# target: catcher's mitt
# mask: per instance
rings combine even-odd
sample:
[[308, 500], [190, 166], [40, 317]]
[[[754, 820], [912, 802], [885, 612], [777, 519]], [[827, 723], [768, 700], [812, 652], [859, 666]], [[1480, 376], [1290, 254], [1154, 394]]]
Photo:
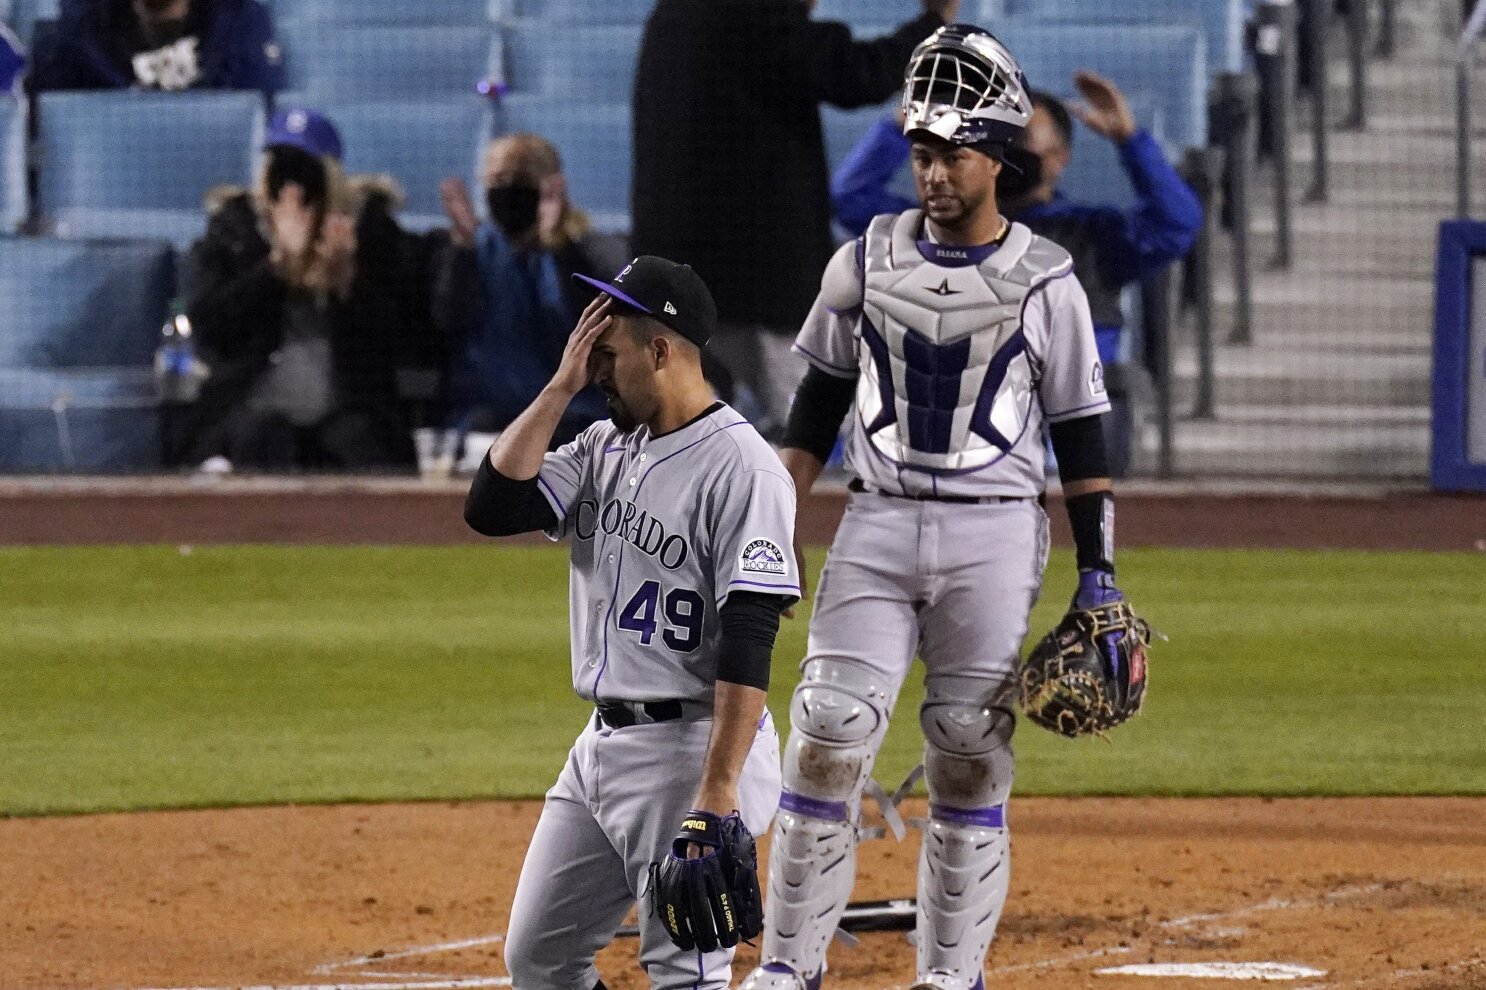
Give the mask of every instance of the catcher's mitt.
[[1038, 725], [1068, 737], [1103, 734], [1139, 712], [1146, 690], [1146, 649], [1151, 637], [1150, 626], [1122, 599], [1091, 608], [1070, 610], [1056, 627], [1036, 645], [1021, 666], [1019, 703], [1026, 716]]
[[[725, 818], [694, 810], [688, 813], [665, 861], [652, 866], [650, 893], [671, 940], [682, 950], [700, 949], [706, 953], [756, 936], [761, 932], [763, 919], [755, 840], [736, 813]], [[700, 858], [686, 859], [687, 843], [696, 843], [707, 850]]]

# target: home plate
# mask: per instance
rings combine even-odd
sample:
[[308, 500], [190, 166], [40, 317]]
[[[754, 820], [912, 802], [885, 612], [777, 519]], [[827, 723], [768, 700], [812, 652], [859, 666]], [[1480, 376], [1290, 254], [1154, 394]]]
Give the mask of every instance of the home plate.
[[1118, 975], [1160, 977], [1176, 977], [1245, 980], [1283, 981], [1324, 976], [1326, 971], [1293, 964], [1266, 962], [1210, 962], [1206, 963], [1160, 963], [1132, 964], [1095, 970], [1095, 975]]

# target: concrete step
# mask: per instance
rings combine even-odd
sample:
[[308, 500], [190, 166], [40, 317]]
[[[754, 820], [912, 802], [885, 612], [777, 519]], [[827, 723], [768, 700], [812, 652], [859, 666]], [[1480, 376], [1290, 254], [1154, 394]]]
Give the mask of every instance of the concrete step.
[[[1412, 175], [1418, 166], [1448, 163], [1453, 171], [1456, 154], [1456, 132], [1453, 123], [1446, 132], [1402, 135], [1382, 140], [1373, 133], [1331, 130], [1328, 134], [1327, 159], [1330, 164], [1370, 164], [1385, 168], [1405, 169]], [[1301, 117], [1292, 136], [1291, 160], [1293, 164], [1307, 166], [1315, 159], [1309, 117]], [[1475, 141], [1486, 140], [1486, 127], [1478, 126], [1472, 129]]]
[[1276, 327], [1270, 324], [1261, 324], [1254, 329], [1252, 342], [1247, 345], [1224, 345], [1283, 356], [1306, 355], [1343, 362], [1360, 355], [1385, 355], [1427, 357], [1432, 353], [1432, 338], [1418, 334], [1397, 332], [1384, 327], [1360, 326], [1344, 331], [1310, 332], [1303, 326]]
[[[1251, 313], [1251, 334], [1257, 339], [1302, 339], [1315, 346], [1342, 351], [1355, 332], [1375, 327], [1398, 339], [1424, 344], [1432, 338], [1433, 316], [1431, 301], [1422, 290], [1403, 296], [1379, 297], [1365, 291], [1360, 285], [1343, 283], [1313, 287], [1278, 283], [1281, 279], [1266, 279], [1255, 285]], [[1236, 317], [1235, 287], [1222, 283], [1213, 290], [1222, 325], [1229, 326]]]
[[1412, 406], [1404, 405], [1388, 407], [1348, 404], [1263, 405], [1231, 403], [1223, 406], [1213, 420], [1183, 420], [1184, 424], [1201, 422], [1218, 425], [1224, 424], [1257, 428], [1280, 428], [1301, 430], [1324, 427], [1330, 428], [1343, 427], [1363, 430], [1388, 427], [1429, 427], [1433, 410], [1428, 406]]
[[[1304, 307], [1317, 305], [1377, 307], [1383, 311], [1412, 310], [1428, 306], [1433, 300], [1433, 286], [1415, 279], [1401, 278], [1355, 279], [1332, 278], [1326, 275], [1308, 276], [1285, 272], [1263, 273], [1252, 287], [1251, 298], [1254, 303]], [[1236, 295], [1231, 285], [1215, 286], [1215, 299], [1221, 303], [1232, 303]]]
[[[1219, 410], [1235, 405], [1281, 406], [1357, 406], [1381, 409], [1393, 407], [1423, 407], [1431, 404], [1431, 355], [1426, 351], [1414, 353], [1359, 353], [1345, 354], [1259, 349], [1226, 345], [1217, 348], [1214, 357], [1214, 401]], [[1196, 397], [1197, 356], [1188, 348], [1173, 356], [1173, 401], [1178, 409], [1190, 409]]]
[[1177, 424], [1174, 439], [1174, 467], [1179, 474], [1196, 476], [1277, 477], [1400, 479], [1422, 477], [1428, 473], [1430, 436], [1427, 424], [1364, 427], [1257, 428], [1249, 423], [1192, 420]]

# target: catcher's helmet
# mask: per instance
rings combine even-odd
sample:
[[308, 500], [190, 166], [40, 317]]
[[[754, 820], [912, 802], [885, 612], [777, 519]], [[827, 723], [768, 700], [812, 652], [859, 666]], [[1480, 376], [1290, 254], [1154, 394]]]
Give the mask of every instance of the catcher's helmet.
[[915, 48], [905, 72], [902, 108], [905, 116], [904, 134], [922, 130], [959, 145], [1008, 145], [1022, 135], [1033, 111], [1026, 77], [1010, 51], [988, 31], [971, 25], [957, 24], [942, 27]]

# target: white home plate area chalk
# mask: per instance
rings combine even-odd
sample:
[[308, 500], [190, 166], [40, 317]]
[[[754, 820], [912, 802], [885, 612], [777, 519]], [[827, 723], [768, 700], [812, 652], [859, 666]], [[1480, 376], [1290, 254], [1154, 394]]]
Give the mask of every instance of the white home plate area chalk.
[[1205, 978], [1217, 979], [1283, 981], [1324, 976], [1326, 971], [1294, 964], [1267, 962], [1208, 962], [1204, 963], [1162, 963], [1130, 964], [1096, 970], [1094, 975], [1124, 975], [1135, 976]]

